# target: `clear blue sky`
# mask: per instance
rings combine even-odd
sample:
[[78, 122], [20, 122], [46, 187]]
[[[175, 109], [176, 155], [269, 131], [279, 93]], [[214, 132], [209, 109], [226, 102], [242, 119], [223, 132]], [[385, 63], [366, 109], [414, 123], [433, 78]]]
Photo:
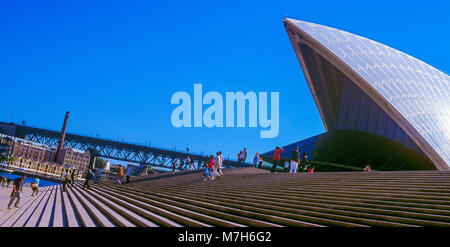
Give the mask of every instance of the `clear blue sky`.
[[[448, 74], [450, 70], [450, 1], [281, 1], [95, 1], [23, 1], [18, 0], [0, 2], [0, 121], [8, 121], [7, 109], [10, 108], [10, 120], [19, 123], [24, 119], [27, 125], [60, 130], [66, 109], [71, 112], [68, 132], [114, 139], [124, 139], [130, 142], [170, 148], [175, 145], [178, 151], [188, 147], [194, 152], [212, 153], [220, 150], [233, 158], [242, 146], [248, 147], [250, 157], [257, 151], [269, 151], [276, 145], [287, 144], [323, 132], [324, 128], [282, 23], [284, 16], [334, 27], [372, 39], [409, 54]], [[171, 95], [177, 91], [186, 91], [193, 94], [193, 83], [202, 83], [205, 91], [218, 91], [224, 95], [228, 91], [280, 91], [280, 133], [276, 139], [259, 139], [259, 129], [206, 129], [175, 129], [170, 122], [171, 111], [176, 107], [170, 104]]]

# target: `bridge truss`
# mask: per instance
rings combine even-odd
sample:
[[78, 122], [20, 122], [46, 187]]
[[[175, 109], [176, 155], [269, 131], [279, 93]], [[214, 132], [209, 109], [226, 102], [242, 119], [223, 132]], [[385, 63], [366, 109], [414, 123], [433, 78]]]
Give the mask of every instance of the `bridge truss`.
[[[92, 156], [100, 157], [128, 162], [137, 163], [144, 167], [147, 166], [172, 169], [174, 160], [184, 160], [189, 155], [194, 162], [194, 167], [198, 167], [206, 160], [206, 156], [184, 152], [180, 152], [157, 148], [117, 141], [72, 134], [67, 133], [65, 139], [64, 146], [67, 147], [90, 152]], [[5, 124], [10, 126], [9, 133], [3, 133], [53, 147], [57, 147], [60, 134], [61, 132], [32, 127], [13, 124]], [[223, 165], [226, 168], [237, 167], [237, 161], [230, 161], [226, 160]], [[190, 166], [186, 165], [181, 169], [186, 169]], [[175, 169], [180, 171], [180, 166]], [[6, 123], [0, 123], [1, 127]]]

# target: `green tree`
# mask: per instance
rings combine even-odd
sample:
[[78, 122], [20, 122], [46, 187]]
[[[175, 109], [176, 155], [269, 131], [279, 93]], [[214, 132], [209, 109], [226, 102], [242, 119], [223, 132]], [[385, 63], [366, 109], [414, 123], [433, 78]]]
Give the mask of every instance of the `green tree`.
[[95, 167], [96, 169], [103, 168], [106, 166], [106, 161], [103, 159], [99, 157], [96, 157], [95, 162]]
[[6, 159], [8, 165], [10, 165], [12, 162], [13, 164], [16, 159], [14, 155], [11, 155], [10, 157]]

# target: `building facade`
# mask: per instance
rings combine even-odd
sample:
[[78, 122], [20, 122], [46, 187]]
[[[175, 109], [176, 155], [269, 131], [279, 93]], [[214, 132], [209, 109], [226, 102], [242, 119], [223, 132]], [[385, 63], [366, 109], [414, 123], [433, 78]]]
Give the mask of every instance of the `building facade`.
[[[345, 150], [333, 149], [350, 153], [349, 158], [361, 163], [378, 162], [380, 167], [384, 166], [400, 152], [404, 158], [401, 165], [397, 163], [397, 169], [428, 169], [449, 170], [450, 160], [450, 77], [429, 65], [404, 53], [369, 39], [330, 27], [292, 19], [285, 19], [283, 22], [324, 124], [327, 133], [315, 139], [313, 151], [331, 143], [347, 143]], [[384, 160], [377, 158], [385, 146], [393, 146], [389, 155], [384, 155]], [[337, 151], [327, 153], [324, 148], [319, 157], [344, 156]], [[362, 152], [367, 153], [364, 159], [356, 159]], [[409, 157], [424, 158], [420, 162]], [[391, 162], [388, 167], [395, 169], [395, 164]], [[347, 161], [342, 158], [341, 162]], [[351, 149], [355, 150], [352, 154]]]
[[65, 148], [60, 151], [59, 159], [55, 163], [56, 151], [54, 148], [41, 144], [14, 137], [4, 135], [1, 139], [0, 152], [15, 156], [15, 161], [10, 165], [14, 168], [24, 169], [33, 172], [42, 172], [58, 176], [69, 173], [73, 170], [78, 174], [82, 174], [86, 172], [90, 161], [90, 153], [81, 151], [71, 148]]
[[3, 135], [0, 134], [0, 157], [7, 158], [11, 155], [11, 151], [13, 142], [13, 138], [9, 136]]
[[31, 159], [35, 160], [52, 162], [54, 160], [55, 156], [55, 149], [52, 148], [45, 145], [40, 144], [16, 138], [16, 140], [13, 145], [12, 150], [12, 154], [17, 157], [21, 156], [27, 159]]
[[89, 152], [85, 152], [70, 148], [65, 148], [60, 151], [60, 155], [58, 158], [57, 163], [67, 166], [74, 167], [72, 168], [82, 172], [86, 172], [89, 165], [90, 160], [90, 156]]
[[83, 175], [82, 171], [76, 170], [70, 166], [64, 165], [57, 163], [30, 158], [28, 158], [21, 156], [17, 156], [13, 163], [10, 166], [10, 168], [22, 169], [28, 172], [42, 175], [46, 175], [50, 176], [59, 177], [63, 176], [65, 174], [72, 174], [72, 172], [75, 172], [76, 178], [81, 179]]

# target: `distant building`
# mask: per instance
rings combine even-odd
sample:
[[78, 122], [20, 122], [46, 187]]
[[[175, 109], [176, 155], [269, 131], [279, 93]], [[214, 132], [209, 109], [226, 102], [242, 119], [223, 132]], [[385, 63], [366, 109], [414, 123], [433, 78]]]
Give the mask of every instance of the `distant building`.
[[90, 159], [90, 153], [78, 150], [71, 148], [65, 148], [61, 150], [61, 154], [59, 158], [56, 163], [54, 162], [56, 154], [56, 149], [45, 145], [29, 141], [23, 139], [15, 138], [15, 141], [10, 141], [7, 145], [11, 148], [12, 145], [12, 153], [16, 158], [20, 158], [19, 166], [26, 165], [25, 162], [29, 165], [31, 161], [39, 163], [43, 165], [51, 165], [55, 166], [57, 165], [62, 167], [61, 169], [69, 168], [75, 170], [82, 172], [85, 172], [89, 165]]
[[7, 158], [11, 153], [11, 149], [13, 140], [12, 138], [8, 136], [0, 135], [0, 156]]
[[16, 140], [13, 145], [12, 149], [12, 153], [13, 155], [18, 157], [19, 156], [23, 157], [27, 159], [32, 159], [42, 161], [53, 161], [55, 156], [55, 149], [51, 148], [48, 146], [28, 141], [21, 139], [16, 139]]
[[61, 152], [59, 157], [58, 158], [57, 163], [67, 166], [70, 166], [74, 168], [72, 169], [78, 170], [84, 172], [86, 171], [88, 166], [89, 166], [90, 157], [90, 153], [89, 152], [85, 152], [71, 148], [65, 148], [60, 151]]
[[[17, 156], [15, 161], [9, 167], [15, 168], [22, 169], [32, 173], [39, 173], [47, 175], [60, 176], [64, 174], [71, 174], [74, 170], [72, 166], [60, 164], [48, 161], [44, 161], [30, 158], [26, 158], [22, 156]], [[83, 173], [79, 170], [74, 172], [76, 173], [78, 179], [82, 179]]]

